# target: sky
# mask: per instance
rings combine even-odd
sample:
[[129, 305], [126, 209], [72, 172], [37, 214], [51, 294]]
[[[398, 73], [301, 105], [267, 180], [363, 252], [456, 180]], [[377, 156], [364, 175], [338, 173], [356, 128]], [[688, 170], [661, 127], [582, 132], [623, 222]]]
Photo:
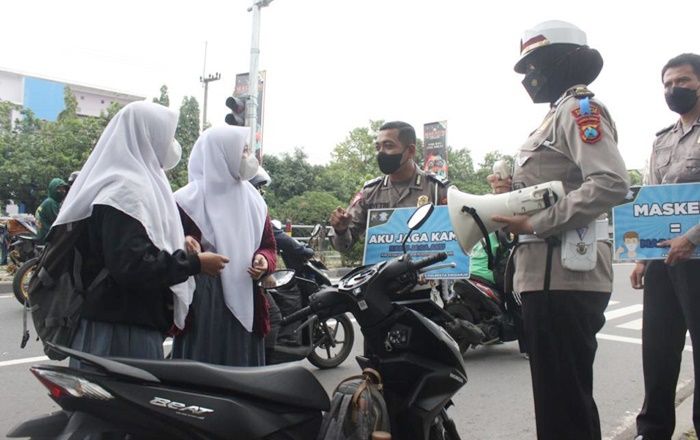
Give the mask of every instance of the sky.
[[[644, 168], [656, 132], [677, 120], [664, 101], [659, 71], [668, 59], [683, 52], [700, 53], [697, 28], [700, 17], [700, 0], [656, 1], [500, 1], [480, 2], [445, 0], [276, 0], [262, 10], [259, 69], [267, 71], [263, 149], [266, 154], [280, 154], [301, 146], [313, 164], [327, 163], [335, 146], [354, 128], [368, 125], [370, 120], [402, 120], [412, 124], [421, 138], [423, 123], [447, 120], [447, 143], [455, 148], [469, 148], [477, 162], [490, 150], [512, 155], [547, 114], [547, 104], [533, 105], [521, 84], [522, 77], [514, 72], [522, 31], [548, 19], [571, 21], [587, 33], [589, 46], [600, 50], [606, 64], [591, 89], [610, 111], [617, 124], [620, 150], [628, 168]], [[250, 0], [146, 1], [124, 0], [111, 4], [93, 1], [22, 1], [4, 2], [0, 22], [4, 38], [0, 39], [0, 68], [153, 98], [164, 83], [170, 89], [171, 107], [178, 108], [184, 96], [195, 96], [202, 105], [203, 91], [199, 76], [221, 72], [222, 79], [209, 85], [208, 120], [214, 125], [224, 124], [225, 98], [232, 93], [236, 74], [249, 71], [252, 18]], [[205, 41], [208, 53], [204, 70]]]

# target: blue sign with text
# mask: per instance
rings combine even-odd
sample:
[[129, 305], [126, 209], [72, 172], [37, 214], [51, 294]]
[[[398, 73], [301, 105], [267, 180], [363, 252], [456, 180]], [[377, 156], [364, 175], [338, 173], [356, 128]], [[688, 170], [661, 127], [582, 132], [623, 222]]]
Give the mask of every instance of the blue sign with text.
[[[668, 253], [668, 247], [657, 247], [659, 242], [681, 236], [700, 223], [700, 183], [687, 183], [683, 184], [655, 185], [644, 186], [639, 189], [632, 201], [613, 208], [614, 238], [614, 260], [621, 261], [664, 259]], [[696, 247], [692, 258], [700, 258], [700, 247]]]
[[[415, 259], [420, 259], [443, 251], [448, 255], [448, 259], [438, 264], [444, 264], [455, 263], [457, 267], [425, 272], [426, 279], [460, 279], [469, 277], [469, 257], [462, 250], [457, 241], [451, 224], [446, 206], [436, 206], [433, 212], [426, 222], [418, 229], [411, 233], [406, 242], [406, 251]], [[364, 264], [372, 264], [400, 256], [403, 252], [402, 243], [408, 231], [407, 222], [416, 208], [397, 208], [395, 209], [371, 209], [368, 214], [367, 232], [365, 237]]]

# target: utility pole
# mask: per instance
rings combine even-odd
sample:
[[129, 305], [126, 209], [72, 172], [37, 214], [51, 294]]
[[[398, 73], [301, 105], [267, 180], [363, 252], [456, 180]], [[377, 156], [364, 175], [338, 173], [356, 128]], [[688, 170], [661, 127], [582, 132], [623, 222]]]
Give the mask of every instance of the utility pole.
[[204, 90], [204, 94], [202, 116], [202, 131], [204, 131], [206, 127], [207, 123], [207, 113], [208, 91], [208, 83], [214, 81], [218, 80], [222, 77], [218, 72], [213, 75], [210, 74], [206, 77], [206, 69], [207, 49], [208, 43], [206, 40], [205, 43], [204, 60], [203, 67], [202, 76], [200, 76], [200, 82], [203, 83]]
[[203, 114], [202, 123], [202, 132], [206, 128], [207, 120], [207, 113], [208, 91], [208, 86], [210, 82], [219, 80], [221, 77], [220, 73], [216, 72], [214, 75], [210, 74], [205, 78], [200, 76], [200, 82], [202, 82], [204, 86]]
[[258, 63], [259, 59], [260, 19], [260, 9], [269, 5], [274, 0], [256, 0], [252, 6], [248, 8], [248, 11], [253, 13], [250, 65], [248, 90], [249, 94], [249, 98], [247, 101], [247, 106], [246, 125], [251, 127], [251, 131], [249, 145], [251, 148], [255, 148], [256, 142], [257, 122], [258, 94]]

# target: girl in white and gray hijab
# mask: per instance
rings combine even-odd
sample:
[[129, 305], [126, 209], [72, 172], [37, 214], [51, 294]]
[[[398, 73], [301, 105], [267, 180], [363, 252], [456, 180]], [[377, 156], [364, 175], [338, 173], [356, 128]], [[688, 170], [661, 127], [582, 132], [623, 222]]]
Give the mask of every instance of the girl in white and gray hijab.
[[179, 162], [181, 150], [174, 138], [178, 117], [176, 112], [160, 105], [144, 102], [135, 102], [126, 106], [116, 114], [105, 129], [66, 198], [54, 226], [79, 221], [87, 221], [86, 236], [80, 238], [79, 247], [84, 260], [82, 272], [84, 284], [89, 285], [103, 269], [107, 269], [106, 278], [87, 294], [78, 331], [72, 344], [73, 348], [99, 355], [162, 359], [164, 336], [173, 324], [173, 308], [176, 313], [184, 309], [194, 287], [192, 275], [202, 272], [219, 273], [228, 259], [212, 253], [188, 255], [184, 250], [185, 238], [178, 212], [164, 169], [170, 169]]
[[268, 319], [263, 294], [257, 290], [254, 281], [275, 268], [276, 250], [266, 204], [257, 190], [247, 181], [255, 175], [258, 168], [257, 160], [247, 146], [249, 128], [223, 126], [207, 129], [196, 142], [189, 160], [189, 183], [175, 193], [176, 202], [193, 224], [186, 233], [199, 237], [202, 249], [227, 254], [231, 260], [219, 277], [196, 276], [197, 283], [186, 330], [174, 339], [173, 356], [224, 365], [255, 366], [264, 364], [264, 323]]

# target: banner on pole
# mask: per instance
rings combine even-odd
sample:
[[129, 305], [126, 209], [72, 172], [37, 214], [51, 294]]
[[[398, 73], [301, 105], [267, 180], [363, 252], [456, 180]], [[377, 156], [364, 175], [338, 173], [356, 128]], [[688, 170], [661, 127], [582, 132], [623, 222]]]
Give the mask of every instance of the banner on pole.
[[424, 124], [424, 171], [431, 172], [445, 179], [448, 179], [448, 169], [447, 146], [446, 137], [447, 121], [441, 121]]

